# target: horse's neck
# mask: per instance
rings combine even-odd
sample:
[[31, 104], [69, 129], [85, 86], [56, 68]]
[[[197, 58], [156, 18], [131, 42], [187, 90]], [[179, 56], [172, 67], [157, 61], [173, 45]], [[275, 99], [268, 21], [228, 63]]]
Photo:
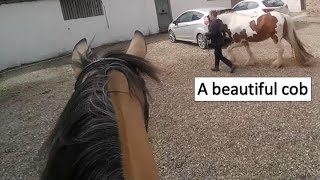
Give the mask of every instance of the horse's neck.
[[156, 164], [154, 160], [151, 148], [148, 142], [148, 138], [144, 123], [144, 114], [142, 106], [138, 100], [135, 96], [129, 96], [129, 90], [128, 83], [125, 75], [118, 71], [112, 71], [108, 77], [109, 81], [108, 86], [108, 91], [116, 91], [127, 92], [125, 93], [112, 93], [110, 94], [116, 117], [118, 123], [122, 156], [123, 164], [124, 175], [129, 179], [135, 180], [149, 180], [158, 179], [158, 175], [156, 169]]
[[231, 23], [232, 19], [232, 14], [226, 13], [228, 14], [222, 14], [217, 17], [224, 23], [222, 24], [227, 24], [227, 25]]

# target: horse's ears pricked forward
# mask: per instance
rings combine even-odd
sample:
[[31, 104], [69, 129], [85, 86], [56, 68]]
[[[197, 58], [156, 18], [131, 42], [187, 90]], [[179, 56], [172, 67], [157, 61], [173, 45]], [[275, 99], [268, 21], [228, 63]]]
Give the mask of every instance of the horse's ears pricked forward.
[[127, 51], [127, 54], [129, 54], [137, 56], [142, 58], [146, 58], [145, 57], [147, 53], [147, 47], [145, 39], [143, 34], [139, 31], [135, 31], [133, 39], [132, 39], [129, 47]]
[[76, 44], [72, 53], [72, 67], [74, 71], [75, 76], [78, 77], [78, 76], [81, 72], [85, 65], [86, 64], [90, 62], [83, 62], [88, 60], [87, 57], [88, 54], [91, 53], [91, 49], [87, 43], [87, 40], [84, 38], [83, 38]]
[[[91, 49], [87, 42], [86, 38], [83, 38], [76, 44], [72, 53], [72, 67], [76, 78], [78, 77], [82, 70], [86, 65], [90, 63], [88, 60], [89, 60], [88, 55], [92, 53]], [[139, 31], [135, 31], [133, 39], [132, 39], [128, 49], [126, 53], [132, 55], [137, 56], [142, 58], [146, 58], [145, 57], [147, 53], [147, 47], [145, 39], [143, 34]], [[90, 60], [93, 61], [94, 59]]]

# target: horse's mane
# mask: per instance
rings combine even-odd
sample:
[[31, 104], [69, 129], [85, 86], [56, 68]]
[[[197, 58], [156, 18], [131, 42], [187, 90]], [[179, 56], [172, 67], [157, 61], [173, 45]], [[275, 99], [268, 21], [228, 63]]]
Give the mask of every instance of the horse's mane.
[[220, 17], [224, 17], [222, 16], [227, 17], [232, 16], [232, 17], [236, 16], [234, 17], [242, 17], [251, 18], [251, 16], [240, 13], [234, 13], [236, 12], [232, 9], [226, 9], [218, 11], [218, 18]]
[[218, 15], [225, 14], [227, 14], [235, 12], [233, 9], [224, 9], [217, 11], [218, 13]]
[[[46, 166], [41, 177], [42, 180], [83, 180], [118, 179], [123, 179], [120, 143], [119, 134], [114, 110], [107, 89], [107, 72], [111, 70], [117, 70], [123, 72], [127, 78], [131, 95], [135, 95], [136, 90], [142, 89], [146, 98], [147, 91], [145, 82], [141, 75], [145, 74], [158, 81], [155, 68], [147, 61], [141, 58], [135, 56], [122, 53], [110, 53], [105, 55], [100, 59], [88, 65], [80, 74], [75, 84], [75, 90], [59, 118], [55, 127], [44, 145], [45, 149], [48, 154]], [[146, 99], [145, 118], [147, 128], [148, 114], [148, 101]], [[87, 57], [82, 57], [82, 62], [85, 62]]]

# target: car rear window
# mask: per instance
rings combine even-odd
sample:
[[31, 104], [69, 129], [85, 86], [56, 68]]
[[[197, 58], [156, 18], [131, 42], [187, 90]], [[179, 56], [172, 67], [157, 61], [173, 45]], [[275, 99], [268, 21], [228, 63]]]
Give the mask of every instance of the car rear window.
[[280, 0], [266, 0], [262, 1], [265, 6], [268, 7], [275, 7], [282, 6], [285, 4]]
[[193, 12], [192, 19], [193, 20], [197, 20], [201, 19], [204, 15], [202, 13], [198, 12]]

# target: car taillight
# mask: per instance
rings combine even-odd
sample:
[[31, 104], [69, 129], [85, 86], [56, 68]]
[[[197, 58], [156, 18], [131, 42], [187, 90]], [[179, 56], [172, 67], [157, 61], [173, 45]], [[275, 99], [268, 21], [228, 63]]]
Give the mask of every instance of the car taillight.
[[207, 25], [209, 24], [209, 20], [208, 17], [205, 17], [204, 20], [204, 24]]

